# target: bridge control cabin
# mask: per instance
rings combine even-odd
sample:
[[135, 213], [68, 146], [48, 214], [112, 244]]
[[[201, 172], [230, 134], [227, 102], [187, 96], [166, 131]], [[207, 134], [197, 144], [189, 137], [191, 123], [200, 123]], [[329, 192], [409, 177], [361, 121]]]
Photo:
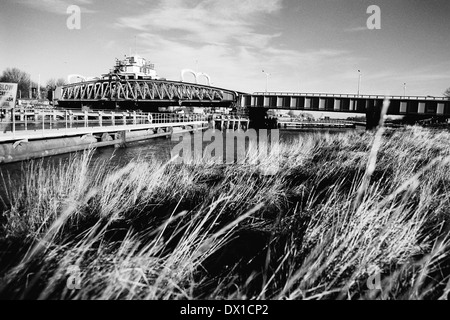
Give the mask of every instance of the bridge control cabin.
[[124, 79], [160, 79], [157, 74], [155, 69], [155, 65], [149, 62], [145, 59], [136, 54], [132, 56], [125, 56], [125, 59], [121, 60], [116, 59], [116, 64], [109, 74], [104, 74], [102, 78], [107, 78], [112, 75], [117, 76]]

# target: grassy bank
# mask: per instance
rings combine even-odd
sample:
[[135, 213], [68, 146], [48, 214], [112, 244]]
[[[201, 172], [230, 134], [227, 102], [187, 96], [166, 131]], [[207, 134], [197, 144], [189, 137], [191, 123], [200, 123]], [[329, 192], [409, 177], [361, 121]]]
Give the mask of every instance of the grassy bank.
[[[107, 299], [374, 299], [437, 299], [447, 297], [450, 289], [449, 274], [449, 242], [450, 134], [412, 127], [407, 129], [385, 132], [380, 140], [372, 133], [351, 132], [337, 135], [307, 135], [292, 142], [275, 146], [271, 155], [259, 158], [252, 147], [245, 164], [217, 165], [200, 159], [187, 164], [148, 162], [138, 159], [121, 168], [93, 161], [89, 152], [58, 165], [44, 167], [40, 161], [25, 163], [22, 181], [11, 181], [4, 171], [1, 178], [8, 194], [3, 201], [6, 208], [1, 217], [0, 298]], [[69, 290], [66, 284], [69, 277], [74, 275], [74, 265], [80, 269], [80, 290]], [[383, 290], [369, 290], [368, 279], [376, 279]], [[280, 166], [276, 175], [267, 175], [266, 169], [276, 162]]]

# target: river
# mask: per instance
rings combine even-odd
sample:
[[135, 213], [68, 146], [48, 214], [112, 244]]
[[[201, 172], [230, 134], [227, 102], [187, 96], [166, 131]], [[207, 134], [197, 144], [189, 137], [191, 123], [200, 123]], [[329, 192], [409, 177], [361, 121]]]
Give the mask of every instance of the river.
[[[158, 161], [165, 162], [171, 159], [171, 153], [173, 148], [178, 142], [173, 141], [169, 138], [154, 138], [154, 139], [131, 143], [127, 144], [126, 148], [118, 148], [110, 147], [100, 148], [95, 151], [92, 157], [93, 160], [107, 160], [105, 163], [115, 167], [124, 166], [132, 160], [138, 158], [150, 161]], [[279, 131], [279, 137], [281, 142], [289, 143], [298, 137], [312, 134], [319, 135], [328, 133], [331, 134], [343, 133], [356, 129], [311, 129], [295, 130], [283, 129]], [[5, 185], [2, 177], [10, 177], [12, 181], [19, 183], [23, 176], [23, 168], [27, 165], [27, 161], [21, 162], [0, 165], [0, 197], [4, 198], [5, 194]], [[62, 162], [67, 161], [73, 155], [69, 154], [55, 156], [31, 161], [42, 161], [43, 166], [53, 165], [57, 165]], [[203, 142], [203, 148], [210, 143]], [[0, 200], [0, 210], [2, 206]]]

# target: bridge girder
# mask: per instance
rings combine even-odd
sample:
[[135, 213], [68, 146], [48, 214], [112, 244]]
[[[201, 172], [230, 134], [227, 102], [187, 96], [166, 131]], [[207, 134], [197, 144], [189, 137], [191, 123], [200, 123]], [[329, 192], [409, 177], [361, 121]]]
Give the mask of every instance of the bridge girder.
[[171, 81], [151, 80], [106, 80], [100, 80], [76, 83], [64, 86], [59, 101], [66, 102], [91, 101], [119, 100], [126, 101], [171, 101], [198, 100], [201, 102], [237, 102], [239, 96], [236, 92], [224, 89], [202, 85]]
[[282, 93], [257, 93], [253, 94], [242, 95], [240, 99], [241, 107], [275, 109], [328, 112], [361, 113], [366, 113], [374, 108], [380, 109], [385, 98], [390, 99], [389, 115], [412, 116], [433, 116], [450, 118], [450, 99], [439, 97], [408, 97], [394, 96], [390, 97], [382, 96], [360, 96], [354, 95], [310, 94]]

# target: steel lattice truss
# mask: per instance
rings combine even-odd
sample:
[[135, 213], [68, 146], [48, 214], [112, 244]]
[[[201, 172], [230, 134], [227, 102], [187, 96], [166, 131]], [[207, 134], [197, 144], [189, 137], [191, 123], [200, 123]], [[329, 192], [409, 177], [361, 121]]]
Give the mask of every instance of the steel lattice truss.
[[195, 100], [215, 102], [232, 101], [236, 101], [237, 97], [237, 93], [235, 92], [213, 87], [199, 85], [180, 82], [153, 80], [100, 80], [96, 81], [84, 82], [63, 86], [61, 100], [64, 101], [89, 101], [104, 100], [159, 101], [178, 101]]

